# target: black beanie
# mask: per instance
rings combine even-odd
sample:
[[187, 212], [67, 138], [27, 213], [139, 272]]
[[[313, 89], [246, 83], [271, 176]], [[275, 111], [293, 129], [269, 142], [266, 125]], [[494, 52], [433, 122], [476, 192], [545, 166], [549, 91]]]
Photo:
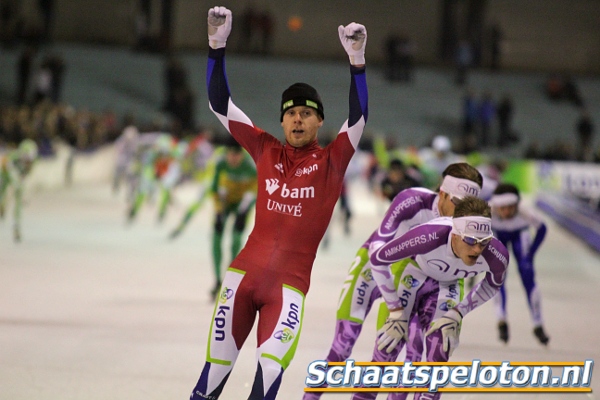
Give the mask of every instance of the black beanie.
[[316, 109], [319, 116], [324, 120], [324, 111], [320, 96], [316, 90], [311, 86], [305, 83], [295, 83], [285, 90], [282, 95], [280, 120], [282, 121], [283, 119], [284, 112], [288, 109], [295, 106], [307, 106]]

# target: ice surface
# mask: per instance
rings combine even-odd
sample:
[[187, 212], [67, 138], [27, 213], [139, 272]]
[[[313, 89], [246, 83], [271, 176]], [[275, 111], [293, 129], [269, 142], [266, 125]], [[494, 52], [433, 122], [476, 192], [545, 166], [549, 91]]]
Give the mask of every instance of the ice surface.
[[[168, 233], [177, 225], [185, 206], [196, 196], [196, 188], [189, 184], [177, 191], [175, 203], [163, 225], [156, 223], [156, 206], [149, 205], [142, 209], [139, 220], [130, 226], [125, 225], [125, 202], [122, 195], [113, 196], [107, 183], [100, 185], [81, 185], [49, 191], [28, 193], [23, 222], [23, 242], [18, 244], [12, 243], [10, 214], [0, 224], [0, 399], [90, 400], [187, 399], [202, 369], [212, 308], [208, 295], [213, 282], [210, 251], [211, 207], [207, 204], [180, 238], [169, 242]], [[600, 358], [600, 315], [594, 306], [600, 303], [600, 257], [548, 219], [549, 233], [536, 258], [537, 279], [542, 295], [546, 329], [551, 339], [549, 348], [542, 347], [534, 337], [523, 290], [515, 266], [511, 265], [508, 277], [508, 301], [511, 342], [507, 345], [498, 342], [493, 304], [487, 304], [465, 318], [460, 346], [453, 356], [454, 361], [478, 359], [486, 361], [581, 361]], [[284, 376], [279, 399], [298, 399], [302, 397], [307, 364], [326, 355], [332, 340], [337, 300], [342, 283], [355, 252], [380, 221], [384, 207], [369, 196], [361, 183], [349, 188], [354, 215], [351, 236], [343, 236], [340, 215], [333, 216], [329, 248], [319, 250], [313, 272], [311, 289], [307, 298], [303, 330], [296, 356]], [[239, 400], [248, 397], [254, 375], [256, 339], [253, 332], [245, 343], [222, 398]], [[373, 311], [352, 356], [357, 360], [369, 361], [375, 335]], [[506, 398], [540, 399], [550, 397], [544, 394], [444, 394], [444, 399]], [[594, 396], [585, 394], [551, 395], [561, 399], [588, 399]], [[323, 398], [348, 399], [348, 394], [327, 394]], [[598, 378], [594, 375], [592, 388], [600, 389]]]

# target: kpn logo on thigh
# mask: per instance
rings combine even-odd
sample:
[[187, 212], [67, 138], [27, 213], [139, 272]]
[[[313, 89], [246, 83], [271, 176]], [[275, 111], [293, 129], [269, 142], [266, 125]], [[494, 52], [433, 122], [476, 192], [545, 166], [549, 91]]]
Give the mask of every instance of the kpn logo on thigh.
[[213, 321], [214, 337], [216, 341], [224, 341], [228, 335], [227, 334], [231, 332], [232, 307], [226, 302], [234, 296], [234, 290], [231, 289], [224, 286], [221, 292], [217, 302], [214, 320]]
[[300, 321], [300, 307], [294, 303], [290, 303], [287, 310], [287, 315], [286, 313], [282, 314], [282, 318], [280, 319], [278, 327], [280, 327], [280, 329], [274, 332], [273, 337], [279, 340], [283, 343], [287, 343], [292, 341], [295, 337], [295, 333], [299, 327]]
[[417, 279], [412, 276], [413, 275], [408, 274], [402, 278], [401, 283], [408, 289], [410, 289], [418, 286], [420, 283]]

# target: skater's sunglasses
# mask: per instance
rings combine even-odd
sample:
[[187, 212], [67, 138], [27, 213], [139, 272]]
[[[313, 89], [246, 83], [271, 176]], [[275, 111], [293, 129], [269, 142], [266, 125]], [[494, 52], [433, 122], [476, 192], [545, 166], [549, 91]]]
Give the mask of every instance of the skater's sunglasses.
[[473, 236], [462, 234], [464, 233], [459, 233], [463, 242], [464, 242], [470, 246], [474, 246], [478, 244], [484, 247], [488, 245], [491, 241], [494, 235], [490, 235], [486, 237], [482, 238], [477, 238]]

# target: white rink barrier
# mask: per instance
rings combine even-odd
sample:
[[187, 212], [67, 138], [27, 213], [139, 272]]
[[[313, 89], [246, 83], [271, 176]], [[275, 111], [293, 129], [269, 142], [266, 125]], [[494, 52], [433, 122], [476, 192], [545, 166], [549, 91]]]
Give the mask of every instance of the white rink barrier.
[[[96, 183], [109, 182], [112, 177], [116, 158], [113, 145], [107, 145], [91, 152], [75, 152], [72, 160], [73, 162], [71, 181], [71, 185], [90, 183]], [[60, 143], [55, 145], [56, 156], [38, 159], [31, 172], [25, 181], [25, 191], [31, 191], [50, 190], [67, 186], [67, 165], [71, 156], [72, 150], [70, 147]]]

